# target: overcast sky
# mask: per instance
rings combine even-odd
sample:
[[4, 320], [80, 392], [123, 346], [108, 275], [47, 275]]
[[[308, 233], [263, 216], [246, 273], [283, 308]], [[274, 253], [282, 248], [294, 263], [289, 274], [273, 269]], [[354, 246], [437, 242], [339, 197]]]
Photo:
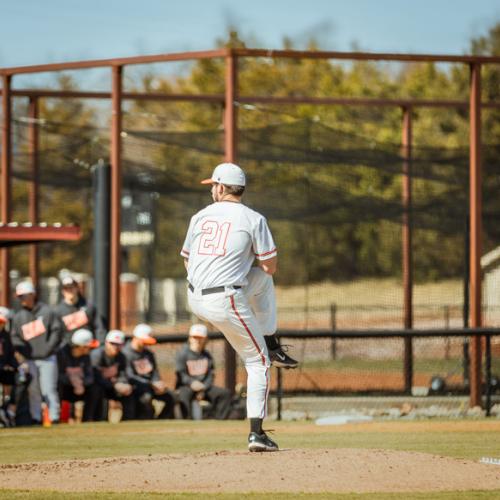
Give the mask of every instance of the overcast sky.
[[500, 21], [500, 1], [495, 0], [279, 0], [90, 0], [0, 0], [0, 67], [15, 66], [85, 59], [92, 59], [216, 48], [216, 39], [225, 38], [229, 27], [235, 27], [252, 47], [281, 48], [284, 36], [296, 41], [296, 48], [305, 48], [308, 40], [314, 36], [324, 50], [352, 50], [353, 46], [368, 51], [463, 54], [468, 51], [470, 38], [485, 34], [495, 22]]

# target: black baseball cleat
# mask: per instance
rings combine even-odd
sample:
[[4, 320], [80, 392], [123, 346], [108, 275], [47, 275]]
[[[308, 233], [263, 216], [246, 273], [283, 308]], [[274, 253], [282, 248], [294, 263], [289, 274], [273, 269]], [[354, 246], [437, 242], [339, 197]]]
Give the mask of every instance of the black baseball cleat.
[[278, 445], [263, 432], [262, 434], [258, 434], [255, 432], [250, 432], [248, 439], [248, 448], [250, 452], [269, 452], [278, 451], [279, 449]]
[[294, 359], [287, 355], [282, 346], [280, 346], [273, 350], [269, 350], [269, 354], [271, 361], [272, 365], [279, 368], [285, 368], [292, 369], [298, 367], [298, 361]]
[[264, 336], [272, 365], [279, 368], [296, 368], [298, 365], [298, 361], [292, 358], [286, 354], [287, 346], [281, 346], [278, 340], [274, 335]]

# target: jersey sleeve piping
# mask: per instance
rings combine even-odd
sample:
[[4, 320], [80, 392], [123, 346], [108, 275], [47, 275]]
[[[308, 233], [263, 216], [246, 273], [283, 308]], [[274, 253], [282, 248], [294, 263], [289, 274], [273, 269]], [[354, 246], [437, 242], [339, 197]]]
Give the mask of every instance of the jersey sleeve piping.
[[260, 254], [255, 254], [255, 257], [259, 260], [266, 260], [275, 257], [277, 254], [277, 250], [275, 247], [273, 250]]

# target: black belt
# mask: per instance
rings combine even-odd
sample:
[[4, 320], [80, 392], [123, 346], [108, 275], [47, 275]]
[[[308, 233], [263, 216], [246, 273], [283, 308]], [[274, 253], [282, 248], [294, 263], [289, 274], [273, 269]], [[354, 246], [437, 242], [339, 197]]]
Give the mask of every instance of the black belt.
[[[220, 286], [216, 287], [208, 288], [201, 290], [201, 295], [205, 295], [224, 292], [226, 288], [225, 286]], [[188, 287], [191, 291], [192, 292], [194, 292], [194, 288], [189, 282]], [[238, 289], [242, 288], [241, 286], [235, 285], [231, 288]]]

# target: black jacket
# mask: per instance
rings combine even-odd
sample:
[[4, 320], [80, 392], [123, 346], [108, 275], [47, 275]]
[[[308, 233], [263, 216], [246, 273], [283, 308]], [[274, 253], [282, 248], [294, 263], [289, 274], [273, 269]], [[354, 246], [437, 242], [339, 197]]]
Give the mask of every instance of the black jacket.
[[85, 298], [80, 296], [79, 299], [75, 305], [68, 304], [63, 300], [53, 308], [62, 325], [63, 331], [63, 339], [64, 343], [69, 343], [73, 332], [80, 328], [85, 328], [91, 331], [96, 339], [102, 343], [106, 334], [106, 330], [104, 326], [103, 322], [94, 305], [87, 302]]
[[213, 359], [209, 352], [204, 350], [200, 353], [196, 353], [190, 349], [188, 343], [176, 354], [176, 372], [178, 379], [178, 385], [183, 386], [189, 386], [193, 381], [197, 380], [203, 383], [207, 389], [213, 385], [214, 369]]
[[62, 340], [62, 327], [58, 319], [50, 307], [43, 303], [37, 302], [32, 310], [23, 308], [14, 315], [11, 326], [11, 337], [15, 350], [19, 352], [28, 359], [44, 359], [55, 353]]
[[6, 329], [2, 328], [0, 330], [0, 371], [5, 366], [9, 366], [17, 369], [18, 364], [14, 356], [14, 347], [13, 347], [9, 332]]
[[155, 356], [149, 349], [145, 348], [142, 352], [138, 352], [133, 349], [130, 341], [123, 347], [122, 352], [126, 359], [126, 373], [129, 383], [136, 385], [149, 385], [153, 382], [157, 381], [161, 379], [157, 367]]
[[114, 359], [106, 355], [105, 350], [105, 346], [101, 346], [92, 350], [90, 356], [92, 365], [94, 369], [95, 379], [97, 383], [106, 389], [112, 389], [116, 382], [128, 383], [126, 372], [126, 365], [127, 361], [124, 355], [120, 351]]
[[65, 385], [74, 385], [71, 381], [71, 376], [80, 379], [84, 386], [89, 386], [93, 384], [95, 380], [94, 376], [94, 372], [89, 355], [74, 357], [71, 350], [71, 345], [65, 344], [57, 353], [59, 375], [59, 383]]

